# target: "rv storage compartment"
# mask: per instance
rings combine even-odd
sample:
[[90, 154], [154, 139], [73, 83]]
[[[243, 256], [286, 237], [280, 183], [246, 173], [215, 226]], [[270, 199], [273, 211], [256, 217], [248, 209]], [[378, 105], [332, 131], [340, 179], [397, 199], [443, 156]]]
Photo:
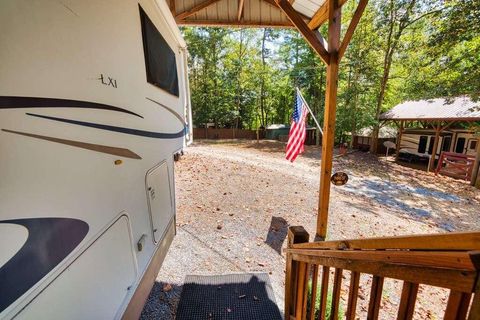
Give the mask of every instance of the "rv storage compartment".
[[155, 243], [161, 241], [164, 234], [169, 223], [173, 217], [173, 209], [171, 195], [169, 174], [167, 162], [164, 161], [149, 171], [146, 178], [147, 195], [150, 211], [154, 239]]
[[136, 279], [137, 267], [131, 239], [129, 222], [127, 216], [123, 215], [101, 235], [69, 266], [14, 319], [114, 319], [126, 297], [129, 289]]

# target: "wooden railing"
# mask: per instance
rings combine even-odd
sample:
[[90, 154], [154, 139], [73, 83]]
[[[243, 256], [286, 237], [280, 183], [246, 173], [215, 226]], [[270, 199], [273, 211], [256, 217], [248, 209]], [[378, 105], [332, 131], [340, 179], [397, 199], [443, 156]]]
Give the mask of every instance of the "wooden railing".
[[[449, 297], [445, 307], [444, 319], [457, 319], [480, 320], [480, 283], [479, 279], [480, 261], [480, 233], [453, 233], [438, 235], [425, 235], [406, 237], [395, 237], [337, 241], [309, 242], [309, 234], [301, 227], [290, 227], [288, 233], [285, 292], [285, 320], [326, 319], [327, 307], [330, 312], [330, 319], [338, 319], [342, 280], [344, 276], [344, 270], [350, 270], [348, 297], [345, 315], [345, 319], [357, 319], [357, 304], [360, 274], [368, 274], [372, 276], [367, 314], [367, 319], [378, 319], [381, 303], [384, 278], [404, 280], [396, 319], [411, 319], [414, 313], [418, 289], [421, 284], [449, 289]], [[334, 269], [333, 288], [329, 289], [330, 268]], [[331, 304], [327, 306], [327, 295], [330, 295]], [[319, 299], [319, 308], [314, 307]]]

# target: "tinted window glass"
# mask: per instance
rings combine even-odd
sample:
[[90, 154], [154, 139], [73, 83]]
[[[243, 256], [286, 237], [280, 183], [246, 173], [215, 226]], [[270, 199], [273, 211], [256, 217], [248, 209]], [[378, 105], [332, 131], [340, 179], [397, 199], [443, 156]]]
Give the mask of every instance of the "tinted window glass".
[[470, 149], [472, 150], [476, 150], [477, 146], [477, 142], [476, 140], [472, 140], [470, 143]]
[[428, 137], [426, 136], [421, 136], [419, 140], [418, 153], [425, 153], [426, 149], [426, 145], [428, 140]]
[[167, 91], [176, 96], [179, 96], [178, 79], [176, 65], [175, 53], [169, 46], [160, 33], [140, 6], [140, 12], [142, 32], [147, 78], [148, 82]]
[[450, 149], [451, 143], [451, 137], [449, 136], [447, 136], [443, 138], [443, 142], [442, 151], [447, 151], [447, 153]]
[[462, 137], [457, 139], [457, 144], [455, 150], [456, 153], [461, 153], [463, 154], [465, 150], [464, 150], [466, 139]]
[[430, 137], [430, 141], [428, 150], [428, 154], [430, 154], [431, 156], [432, 153], [435, 141], [435, 137]]

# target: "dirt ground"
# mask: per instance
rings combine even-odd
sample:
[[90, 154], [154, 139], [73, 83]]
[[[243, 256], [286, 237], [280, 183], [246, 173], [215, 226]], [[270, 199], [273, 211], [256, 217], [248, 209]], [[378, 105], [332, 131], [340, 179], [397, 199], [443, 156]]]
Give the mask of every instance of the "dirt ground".
[[[242, 272], [269, 272], [279, 308], [283, 311], [285, 255], [282, 251], [286, 244], [285, 240], [288, 226], [303, 225], [313, 238], [315, 232], [319, 182], [320, 148], [306, 146], [306, 151], [292, 164], [284, 159], [284, 143], [270, 141], [196, 141], [175, 166], [177, 219], [177, 235], [173, 242], [142, 315], [143, 319], [174, 319], [184, 277], [188, 274], [220, 274]], [[480, 191], [463, 182], [405, 167], [393, 162], [393, 158], [379, 158], [363, 152], [352, 152], [343, 157], [335, 156], [334, 171], [343, 171], [349, 175], [349, 182], [343, 187], [332, 187], [331, 194], [328, 239], [340, 239], [475, 230], [480, 229]], [[421, 285], [415, 312], [415, 319], [440, 319], [446, 303], [446, 291]], [[393, 319], [400, 300], [401, 282], [388, 279], [383, 287], [381, 319]], [[362, 319], [367, 309], [371, 277], [363, 275], [357, 309]], [[341, 302], [345, 310], [350, 275], [345, 271]]]

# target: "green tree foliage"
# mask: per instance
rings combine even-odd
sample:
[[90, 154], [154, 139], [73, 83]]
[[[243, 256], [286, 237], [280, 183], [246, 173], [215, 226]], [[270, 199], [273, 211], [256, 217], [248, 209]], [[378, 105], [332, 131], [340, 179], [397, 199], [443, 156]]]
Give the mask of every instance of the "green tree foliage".
[[[480, 91], [480, 2], [476, 0], [380, 0], [369, 3], [340, 65], [336, 136], [337, 142], [347, 140], [351, 133], [367, 126], [375, 126], [380, 112], [384, 111], [405, 100], [439, 97], [452, 97], [466, 94], [478, 99]], [[322, 123], [325, 94], [326, 68], [315, 53], [295, 30], [261, 29], [188, 28], [182, 29], [189, 51], [189, 66], [194, 124], [198, 126], [213, 123], [216, 127], [255, 128], [275, 123], [289, 124], [293, 105], [295, 86], [300, 87], [316, 118]], [[356, 7], [356, 1], [348, 1], [343, 11], [344, 31]], [[326, 32], [325, 25], [319, 32]], [[315, 125], [310, 118], [309, 125]]]

